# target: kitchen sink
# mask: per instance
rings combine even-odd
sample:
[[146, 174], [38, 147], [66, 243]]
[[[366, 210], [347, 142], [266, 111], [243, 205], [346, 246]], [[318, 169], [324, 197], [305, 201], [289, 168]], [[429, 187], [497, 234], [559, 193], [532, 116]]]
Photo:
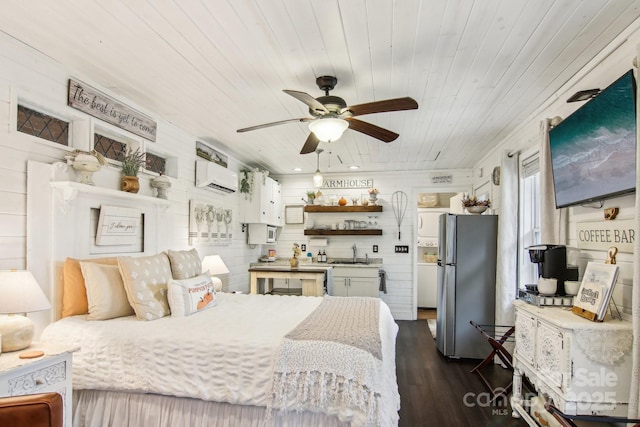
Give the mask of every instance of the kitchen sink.
[[331, 261], [327, 264], [336, 264], [355, 265], [365, 265], [369, 264], [369, 262], [363, 261], [355, 261], [349, 260], [345, 261], [336, 260], [332, 261]]

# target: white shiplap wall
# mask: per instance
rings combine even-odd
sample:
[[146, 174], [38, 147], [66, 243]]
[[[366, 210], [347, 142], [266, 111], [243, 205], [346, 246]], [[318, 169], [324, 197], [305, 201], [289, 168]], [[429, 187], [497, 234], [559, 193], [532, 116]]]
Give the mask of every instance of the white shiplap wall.
[[[328, 245], [324, 248], [328, 257], [339, 258], [350, 258], [352, 254], [352, 245], [356, 243], [358, 250], [358, 257], [364, 257], [365, 253], [374, 258], [382, 258], [386, 275], [387, 293], [379, 295], [389, 306], [395, 319], [404, 320], [413, 320], [417, 317], [415, 308], [416, 300], [416, 233], [417, 194], [421, 192], [437, 192], [470, 191], [470, 171], [450, 171], [453, 177], [452, 184], [435, 186], [430, 183], [431, 172], [424, 172], [392, 173], [385, 172], [375, 173], [349, 173], [348, 178], [364, 178], [373, 179], [374, 186], [380, 190], [378, 201], [383, 207], [383, 212], [372, 214], [304, 214], [309, 219], [325, 225], [341, 222], [345, 219], [368, 220], [367, 216], [376, 216], [380, 227], [383, 231], [383, 236], [328, 236]], [[282, 185], [283, 205], [300, 205], [307, 190], [313, 189], [311, 175], [288, 176], [278, 179]], [[309, 245], [309, 236], [303, 235], [304, 225], [286, 225], [276, 246], [278, 257], [290, 257], [293, 242], [306, 243], [309, 251], [316, 255], [319, 248]], [[398, 227], [392, 206], [392, 194], [396, 191], [406, 192], [408, 200], [407, 207], [401, 226], [401, 239], [398, 241]], [[321, 189], [325, 197], [334, 194], [338, 197], [344, 196], [350, 203], [351, 197], [368, 193], [365, 188], [360, 189]], [[395, 254], [395, 245], [407, 245], [411, 251], [407, 254]], [[347, 175], [325, 174], [325, 178], [345, 178]], [[373, 245], [378, 245], [379, 253], [372, 253]]]
[[[27, 245], [39, 243], [34, 236], [27, 236], [27, 161], [32, 160], [44, 163], [64, 162], [64, 156], [75, 147], [85, 149], [90, 147], [93, 129], [99, 127], [146, 146], [154, 152], [177, 158], [177, 164], [168, 196], [172, 203], [163, 216], [163, 237], [160, 241], [166, 243], [157, 250], [188, 248], [188, 203], [190, 199], [202, 199], [219, 206], [232, 207], [235, 217], [238, 213], [238, 195], [225, 195], [194, 187], [195, 167], [195, 145], [196, 137], [164, 120], [142, 106], [135, 105], [120, 97], [116, 97], [119, 101], [155, 118], [158, 123], [158, 140], [153, 144], [66, 106], [68, 78], [75, 77], [91, 85], [91, 76], [80, 76], [4, 34], [0, 34], [0, 59], [4, 65], [0, 69], [0, 269], [27, 269]], [[70, 131], [74, 147], [68, 148], [15, 131], [16, 109], [17, 101], [77, 124]], [[257, 250], [247, 247], [239, 222], [233, 222], [233, 241], [230, 245], [198, 247], [201, 256], [220, 252], [231, 273], [222, 279], [225, 289], [248, 291], [247, 264], [257, 258]], [[97, 185], [118, 189], [119, 170], [117, 166], [107, 166], [93, 176]], [[150, 196], [154, 193], [149, 184], [152, 174], [141, 173], [141, 194]], [[243, 166], [229, 157], [229, 168], [238, 171]], [[101, 88], [107, 94], [109, 89]]]
[[[627, 71], [632, 68], [640, 41], [640, 31], [635, 32], [613, 41], [609, 47], [598, 54], [592, 62], [567, 83], [556, 95], [555, 99], [548, 101], [524, 121], [515, 132], [511, 133], [475, 166], [473, 174], [473, 189], [486, 188], [492, 169], [500, 164], [503, 153], [520, 151], [525, 157], [535, 151], [535, 147], [540, 147], [540, 137], [539, 129], [541, 120], [558, 116], [565, 118], [585, 103], [566, 103], [566, 99], [575, 92], [591, 88], [605, 88]], [[586, 221], [603, 221], [603, 210], [609, 207], [620, 207], [619, 219], [627, 219], [634, 218], [635, 206], [635, 194], [606, 200], [602, 209], [594, 209], [587, 207], [568, 207], [569, 224], [567, 246], [577, 247], [576, 223]], [[631, 314], [631, 298], [634, 254], [618, 253], [617, 262], [621, 270], [614, 293], [614, 300], [627, 314]], [[581, 250], [579, 256], [579, 270], [581, 278], [588, 261], [604, 262], [607, 251]], [[496, 211], [500, 211], [500, 188], [489, 183], [488, 186]]]

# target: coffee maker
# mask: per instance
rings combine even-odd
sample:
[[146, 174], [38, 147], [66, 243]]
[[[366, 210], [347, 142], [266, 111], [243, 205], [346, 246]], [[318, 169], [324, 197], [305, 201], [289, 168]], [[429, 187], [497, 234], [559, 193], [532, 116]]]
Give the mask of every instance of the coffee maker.
[[578, 280], [578, 271], [576, 266], [567, 266], [567, 255], [566, 246], [562, 245], [541, 244], [532, 246], [526, 248], [529, 252], [531, 262], [538, 264], [538, 276], [545, 278], [553, 278], [557, 279], [557, 288], [556, 295], [562, 296], [566, 295], [564, 287], [565, 280]]

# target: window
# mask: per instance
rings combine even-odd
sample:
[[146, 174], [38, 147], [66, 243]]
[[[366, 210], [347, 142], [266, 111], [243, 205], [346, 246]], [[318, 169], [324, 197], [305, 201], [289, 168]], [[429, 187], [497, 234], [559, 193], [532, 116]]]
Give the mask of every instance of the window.
[[69, 123], [65, 121], [56, 118], [29, 108], [22, 105], [18, 105], [17, 124], [17, 130], [21, 132], [54, 142], [65, 146], [69, 146]]
[[108, 137], [97, 133], [94, 133], [94, 148], [97, 152], [101, 154], [106, 158], [118, 161], [122, 161], [125, 151], [127, 147], [126, 143]]
[[522, 180], [522, 191], [520, 197], [521, 214], [520, 219], [520, 242], [519, 246], [521, 251], [519, 258], [519, 277], [520, 287], [523, 289], [525, 284], [532, 284], [537, 283], [538, 274], [537, 269], [537, 264], [531, 263], [527, 247], [541, 243], [540, 218], [540, 181], [539, 158], [538, 153], [526, 158], [521, 162]]
[[164, 157], [151, 153], [147, 151], [146, 154], [146, 160], [145, 169], [151, 171], [161, 174], [166, 174], [166, 160]]

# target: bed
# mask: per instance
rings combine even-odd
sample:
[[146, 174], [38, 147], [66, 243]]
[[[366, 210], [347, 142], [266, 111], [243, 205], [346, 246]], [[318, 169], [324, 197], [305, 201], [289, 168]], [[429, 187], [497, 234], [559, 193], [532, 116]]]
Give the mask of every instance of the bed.
[[[215, 307], [182, 317], [167, 316], [151, 321], [140, 320], [133, 315], [98, 321], [88, 320], [88, 315], [69, 316], [47, 326], [40, 340], [80, 346], [81, 350], [73, 354], [74, 426], [190, 426], [338, 426], [397, 425], [400, 400], [397, 388], [395, 365], [395, 340], [398, 329], [386, 304], [378, 299], [231, 294], [217, 292]], [[369, 336], [363, 333], [362, 312], [376, 310], [376, 334]], [[351, 337], [336, 337], [336, 329], [351, 331]], [[334, 330], [318, 326], [334, 322]], [[371, 340], [378, 334], [378, 345]]]

